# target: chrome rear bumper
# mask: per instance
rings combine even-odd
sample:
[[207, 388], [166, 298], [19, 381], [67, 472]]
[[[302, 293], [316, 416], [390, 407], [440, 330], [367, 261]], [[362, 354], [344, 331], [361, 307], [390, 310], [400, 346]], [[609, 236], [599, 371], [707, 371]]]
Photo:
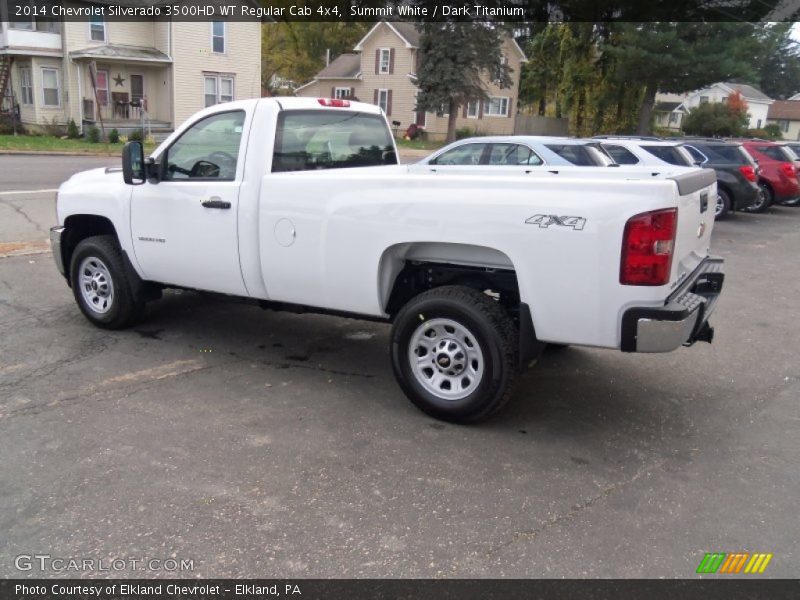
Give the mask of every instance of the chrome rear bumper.
[[621, 350], [628, 352], [643, 352], [647, 353], [668, 352], [676, 349], [681, 346], [688, 346], [697, 341], [712, 342], [714, 331], [707, 321], [721, 292], [724, 280], [723, 266], [724, 262], [722, 258], [710, 257], [705, 259], [687, 280], [668, 298], [663, 307], [631, 308], [625, 311], [622, 320]]

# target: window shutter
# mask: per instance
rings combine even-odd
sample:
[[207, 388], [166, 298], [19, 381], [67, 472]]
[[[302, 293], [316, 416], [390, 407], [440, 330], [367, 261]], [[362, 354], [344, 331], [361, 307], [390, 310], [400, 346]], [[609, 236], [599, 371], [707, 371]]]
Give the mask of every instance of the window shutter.
[[387, 116], [391, 116], [392, 112], [392, 91], [390, 88], [387, 93]]
[[373, 104], [378, 105], [378, 99], [379, 93], [378, 89], [375, 89], [374, 91]]
[[335, 91], [336, 93], [336, 88], [334, 87], [332, 87], [331, 90], [330, 98], [335, 98], [336, 96]]
[[380, 49], [376, 49], [375, 54], [375, 75], [379, 74], [380, 60]]
[[481, 119], [483, 118], [484, 110], [484, 103], [485, 101], [481, 99], [479, 102], [478, 114], [478, 118]]
[[513, 99], [509, 97], [508, 101], [507, 110], [507, 115], [509, 118], [513, 118], [513, 114], [512, 107]]
[[355, 91], [353, 87], [349, 88], [349, 96], [350, 98], [354, 98], [355, 96]]
[[467, 118], [468, 116], [468, 103], [465, 103], [463, 106], [462, 116], [463, 118]]
[[389, 64], [389, 74], [394, 74], [395, 51], [395, 50], [396, 49], [392, 48], [390, 49]]

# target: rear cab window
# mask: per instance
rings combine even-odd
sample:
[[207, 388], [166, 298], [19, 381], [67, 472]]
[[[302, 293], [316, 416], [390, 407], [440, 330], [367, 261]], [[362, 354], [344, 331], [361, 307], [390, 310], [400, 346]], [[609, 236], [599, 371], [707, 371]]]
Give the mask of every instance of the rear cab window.
[[383, 117], [375, 114], [341, 110], [289, 110], [280, 112], [278, 119], [272, 167], [272, 172], [280, 172], [395, 165], [398, 161], [391, 133]]

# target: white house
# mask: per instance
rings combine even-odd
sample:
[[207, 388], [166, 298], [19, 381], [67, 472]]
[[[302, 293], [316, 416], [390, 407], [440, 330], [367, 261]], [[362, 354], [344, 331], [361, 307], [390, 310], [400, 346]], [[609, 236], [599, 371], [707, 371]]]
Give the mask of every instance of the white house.
[[683, 116], [691, 109], [705, 103], [725, 102], [729, 96], [738, 91], [748, 106], [749, 121], [748, 128], [753, 129], [759, 129], [766, 125], [770, 106], [775, 101], [751, 85], [729, 82], [717, 82], [705, 88], [679, 96], [672, 94], [658, 94], [656, 98], [656, 124], [661, 126], [679, 129], [682, 123]]

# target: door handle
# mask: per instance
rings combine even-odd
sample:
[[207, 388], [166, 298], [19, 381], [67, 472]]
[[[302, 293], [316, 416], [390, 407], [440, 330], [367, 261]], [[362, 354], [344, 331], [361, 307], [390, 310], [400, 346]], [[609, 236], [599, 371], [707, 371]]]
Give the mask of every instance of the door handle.
[[230, 202], [224, 201], [215, 196], [208, 199], [202, 201], [201, 204], [204, 208], [225, 209], [230, 209], [232, 205]]

